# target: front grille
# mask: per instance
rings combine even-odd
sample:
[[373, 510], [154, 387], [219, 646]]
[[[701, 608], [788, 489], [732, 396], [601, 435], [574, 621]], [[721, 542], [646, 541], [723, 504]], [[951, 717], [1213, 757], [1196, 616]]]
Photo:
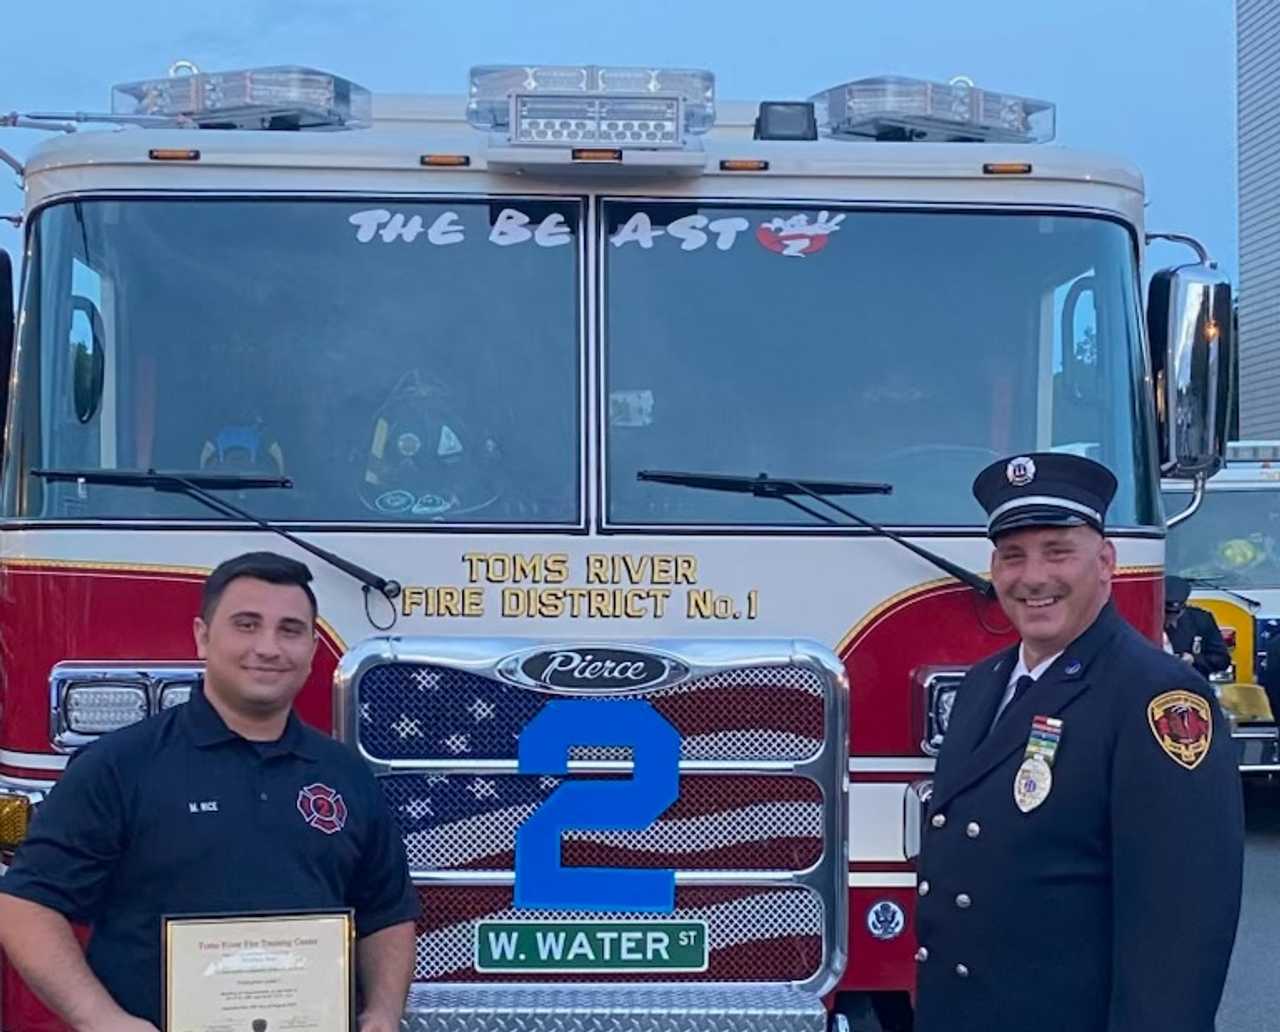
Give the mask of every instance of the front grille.
[[[671, 866], [686, 870], [803, 870], [818, 862], [822, 851], [822, 791], [812, 780], [796, 777], [688, 775], [682, 779], [680, 797], [655, 823], [640, 831], [567, 831], [563, 840], [564, 865], [636, 868]], [[384, 775], [378, 779], [400, 826], [413, 871], [486, 870], [507, 871], [513, 868], [516, 830], [557, 788], [562, 779], [532, 775], [442, 775], [416, 773]]]
[[[365, 673], [359, 687], [359, 735], [364, 750], [376, 760], [514, 760], [519, 732], [553, 696], [449, 667], [387, 662]], [[758, 666], [717, 673], [667, 688], [626, 697], [647, 699], [680, 732], [683, 759], [717, 761], [742, 760], [802, 760], [812, 757], [822, 744], [824, 721], [822, 677], [808, 669], [783, 666]], [[574, 759], [624, 759], [619, 750], [583, 749], [573, 752]], [[618, 701], [616, 696], [604, 696], [600, 701]]]
[[633, 914], [586, 913], [515, 910], [510, 886], [460, 886], [420, 887], [423, 916], [419, 921], [415, 968], [415, 980], [451, 982], [605, 981], [624, 982], [718, 981], [722, 982], [803, 981], [818, 971], [822, 958], [823, 904], [815, 893], [803, 888], [682, 887], [677, 890], [675, 913], [663, 916], [672, 920], [704, 920], [708, 923], [709, 970], [697, 973], [529, 975], [477, 973], [472, 966], [477, 922], [493, 920], [559, 921], [635, 919]]
[[[832, 989], [847, 933], [846, 796], [847, 760], [846, 689], [835, 657], [819, 646], [789, 641], [654, 642], [651, 649], [701, 673], [675, 685], [617, 695], [562, 694], [512, 684], [497, 676], [505, 661], [529, 653], [529, 640], [403, 639], [369, 643], [344, 658], [338, 677], [343, 730], [367, 759], [396, 818], [424, 907], [417, 945], [416, 978], [424, 983], [655, 982], [774, 984], [820, 993]], [[515, 863], [519, 829], [569, 782], [642, 781], [657, 774], [664, 785], [678, 773], [678, 797], [654, 819], [627, 817], [617, 828], [599, 827], [613, 800], [632, 802], [629, 789], [593, 793], [589, 807], [580, 796], [558, 796], [556, 822], [541, 825], [558, 842], [562, 867], [675, 871], [675, 910], [658, 912], [618, 905], [616, 913], [589, 909], [584, 901], [555, 910], [516, 908], [512, 880], [540, 868]], [[500, 972], [482, 971], [481, 921], [545, 922], [553, 929], [575, 922], [706, 922], [707, 968], [688, 972], [690, 964], [628, 968], [531, 971], [508, 958]], [[524, 729], [554, 700], [565, 701], [552, 718], [588, 737], [619, 701], [645, 701], [678, 733], [680, 769], [635, 776], [631, 748], [561, 745], [573, 765], [569, 774], [520, 774], [518, 757]], [[597, 709], [582, 726], [571, 723], [572, 700], [587, 698]], [[611, 911], [615, 900], [597, 889], [590, 896]], [[675, 761], [675, 751], [645, 754]]]

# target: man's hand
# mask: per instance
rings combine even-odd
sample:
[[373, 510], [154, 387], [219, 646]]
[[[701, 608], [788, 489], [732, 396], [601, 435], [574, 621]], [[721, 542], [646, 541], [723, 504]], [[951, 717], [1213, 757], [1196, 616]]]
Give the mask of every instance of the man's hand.
[[157, 1028], [148, 1021], [133, 1016], [122, 1011], [103, 1022], [96, 1022], [83, 1028], [80, 1032], [160, 1032]]
[[365, 1006], [358, 1019], [358, 1032], [399, 1032], [400, 1022], [412, 976], [414, 963], [415, 925], [413, 921], [406, 921], [385, 928], [358, 939], [356, 944], [358, 973]]
[[88, 966], [81, 946], [68, 921], [61, 913], [25, 899], [0, 893], [0, 946], [30, 989], [70, 1027], [80, 1032], [158, 1032], [151, 1023], [128, 1014], [113, 999]]
[[400, 1023], [398, 1018], [375, 1011], [365, 1011], [358, 1016], [358, 1032], [399, 1032]]
[[1194, 655], [1189, 652], [1184, 652], [1179, 654], [1179, 658], [1188, 664], [1194, 664]]

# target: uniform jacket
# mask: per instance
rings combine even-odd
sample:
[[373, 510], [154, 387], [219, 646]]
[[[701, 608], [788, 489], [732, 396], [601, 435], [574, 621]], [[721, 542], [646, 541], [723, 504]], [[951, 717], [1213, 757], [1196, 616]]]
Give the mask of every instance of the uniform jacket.
[[1215, 619], [1208, 611], [1192, 606], [1186, 606], [1172, 630], [1166, 629], [1174, 654], [1193, 654], [1193, 666], [1205, 677], [1227, 669], [1230, 665], [1230, 655]]
[[[1211, 1032], [1233, 945], [1240, 902], [1243, 842], [1242, 794], [1227, 726], [1204, 678], [1142, 638], [1108, 604], [1092, 627], [1073, 643], [987, 735], [1018, 655], [1016, 646], [973, 667], [961, 686], [938, 762], [919, 863], [917, 1032]], [[1037, 714], [1063, 720], [1050, 791], [1042, 804], [1024, 814], [1015, 803], [1014, 783]], [[1152, 727], [1169, 730], [1181, 740], [1209, 745], [1191, 769], [1173, 758]]]

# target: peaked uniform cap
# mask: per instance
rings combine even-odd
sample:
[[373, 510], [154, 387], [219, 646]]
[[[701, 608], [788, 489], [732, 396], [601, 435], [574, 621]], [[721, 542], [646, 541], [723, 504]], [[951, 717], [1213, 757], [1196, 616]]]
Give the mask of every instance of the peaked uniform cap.
[[1108, 468], [1092, 460], [1068, 453], [1036, 452], [1022, 454], [999, 460], [982, 470], [975, 479], [972, 493], [988, 514], [988, 535], [993, 541], [1001, 533], [1031, 527], [1088, 525], [1100, 533], [1104, 532], [1106, 511], [1118, 487], [1117, 479]]

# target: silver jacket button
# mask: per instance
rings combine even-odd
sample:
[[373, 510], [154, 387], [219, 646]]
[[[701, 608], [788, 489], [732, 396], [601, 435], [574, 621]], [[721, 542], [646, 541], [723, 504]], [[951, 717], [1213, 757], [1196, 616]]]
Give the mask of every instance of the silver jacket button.
[[930, 883], [926, 880], [922, 880], [918, 886], [918, 894], [922, 897], [928, 895], [930, 890]]
[[972, 902], [971, 897], [965, 893], [961, 893], [956, 896], [955, 901], [957, 907], [964, 909], [970, 907]]
[[934, 815], [931, 819], [931, 823], [934, 828], [942, 828], [946, 823], [946, 816], [940, 813]]
[[916, 961], [922, 963], [928, 960], [929, 952], [926, 947], [922, 946], [916, 951], [915, 958]]
[[958, 976], [965, 979], [969, 974], [969, 970], [965, 964], [961, 963], [955, 966], [955, 971]]
[[976, 839], [981, 834], [981, 828], [978, 822], [974, 821], [969, 823], [966, 828], [966, 833], [969, 838]]

